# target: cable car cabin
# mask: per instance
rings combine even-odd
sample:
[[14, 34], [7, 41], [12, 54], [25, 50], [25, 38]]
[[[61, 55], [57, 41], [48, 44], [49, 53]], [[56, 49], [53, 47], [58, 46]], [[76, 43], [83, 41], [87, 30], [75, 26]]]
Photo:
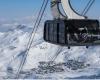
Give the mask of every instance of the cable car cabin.
[[72, 19], [70, 20], [49, 20], [45, 22], [44, 29], [44, 40], [50, 43], [56, 44], [64, 46], [69, 46], [67, 47], [72, 46], [89, 46], [96, 45], [100, 45], [100, 31], [99, 24], [98, 20], [87, 20], [89, 19], [79, 20]]

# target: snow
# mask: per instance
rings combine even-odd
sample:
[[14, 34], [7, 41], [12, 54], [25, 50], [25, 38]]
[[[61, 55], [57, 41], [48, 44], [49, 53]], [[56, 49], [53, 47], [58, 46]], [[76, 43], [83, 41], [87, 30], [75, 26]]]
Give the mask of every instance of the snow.
[[[100, 72], [100, 46], [89, 47], [89, 49], [87, 49], [84, 47], [71, 47], [71, 49], [66, 48], [68, 47], [63, 47], [52, 44], [45, 42], [44, 41], [42, 37], [43, 32], [43, 24], [41, 24], [41, 25], [35, 36], [35, 38], [28, 55], [26, 63], [24, 66], [23, 70], [28, 70], [32, 73], [26, 78], [32, 79], [30, 78], [42, 78], [40, 79], [46, 78], [50, 78], [57, 79], [62, 78], [60, 79], [73, 78], [88, 78], [92, 76], [99, 76]], [[19, 25], [18, 23], [14, 24], [4, 24], [0, 25], [0, 72], [1, 70], [0, 75], [1, 77], [6, 75], [6, 76], [8, 75], [7, 70], [8, 67], [12, 67], [15, 71], [15, 73], [18, 69], [20, 62], [22, 59], [26, 49], [27, 44], [29, 39], [29, 35], [32, 29], [32, 26], [23, 25]], [[57, 52], [58, 48], [61, 48], [60, 54], [58, 56], [55, 61], [58, 63], [61, 62], [66, 62], [68, 60], [75, 60], [82, 61], [88, 64], [90, 64], [90, 66], [86, 68], [79, 71], [66, 70], [65, 72], [40, 75], [34, 74], [34, 71], [33, 74], [31, 70], [31, 69], [36, 68], [37, 68], [39, 63], [37, 62], [44, 61], [48, 61], [53, 59], [53, 57]], [[24, 75], [24, 77], [26, 76], [28, 75]]]

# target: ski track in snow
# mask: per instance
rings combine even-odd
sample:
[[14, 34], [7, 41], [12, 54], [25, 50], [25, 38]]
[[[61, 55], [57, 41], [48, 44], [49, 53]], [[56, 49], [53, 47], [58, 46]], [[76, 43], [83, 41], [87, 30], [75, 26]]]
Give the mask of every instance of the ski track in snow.
[[[11, 26], [10, 25], [6, 25], [6, 31], [3, 27], [2, 24], [0, 28], [4, 30], [2, 32], [0, 29], [0, 72], [1, 70], [0, 75], [1, 76], [0, 78], [2, 78], [2, 76], [6, 76], [8, 75], [7, 71], [7, 67], [12, 67], [15, 71], [17, 70], [21, 60], [25, 52], [26, 46], [28, 41], [29, 35], [31, 31], [32, 27], [30, 27], [22, 25], [11, 25], [12, 27], [7, 27], [7, 26]], [[68, 71], [61, 73], [57, 73], [42, 75], [37, 75], [33, 73], [32, 73], [26, 77], [29, 78], [37, 78], [41, 79], [46, 78], [51, 79], [51, 78], [55, 79], [59, 79], [59, 78], [63, 79], [70, 78], [99, 78], [100, 72], [100, 46], [97, 46], [93, 47], [89, 47], [89, 49], [87, 49], [84, 47], [71, 47], [71, 49], [69, 50], [65, 47], [63, 47], [61, 52], [58, 56], [56, 60], [56, 62], [66, 62], [67, 60], [71, 60], [71, 59], [80, 61], [84, 61], [86, 63], [90, 64], [90, 67], [87, 68], [80, 71]], [[40, 28], [37, 32], [35, 36], [35, 38], [28, 55], [26, 63], [23, 70], [30, 70], [31, 73], [31, 69], [36, 68], [38, 66], [38, 62], [43, 61], [47, 61], [51, 60], [53, 56], [54, 56], [57, 51], [59, 47], [59, 46], [51, 44], [44, 42], [43, 38], [41, 37], [43, 36], [42, 33], [43, 27], [40, 27]]]

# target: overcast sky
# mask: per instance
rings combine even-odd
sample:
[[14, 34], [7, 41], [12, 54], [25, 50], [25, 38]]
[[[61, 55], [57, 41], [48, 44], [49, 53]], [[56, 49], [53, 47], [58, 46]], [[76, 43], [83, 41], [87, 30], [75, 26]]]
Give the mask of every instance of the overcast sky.
[[[40, 8], [41, 4], [43, 0], [0, 0], [0, 19], [4, 19], [2, 18], [7, 19], [21, 18], [23, 17], [32, 16], [36, 11], [37, 13]], [[93, 5], [91, 9], [88, 13], [87, 15], [92, 18], [98, 18], [100, 15], [100, 0], [96, 0], [95, 4]], [[82, 13], [80, 12], [84, 9], [83, 8], [89, 0], [71, 0], [71, 2], [73, 6], [74, 9], [77, 9], [75, 10], [79, 12]], [[48, 7], [47, 11], [48, 9], [48, 15], [52, 14], [50, 12], [50, 8]]]

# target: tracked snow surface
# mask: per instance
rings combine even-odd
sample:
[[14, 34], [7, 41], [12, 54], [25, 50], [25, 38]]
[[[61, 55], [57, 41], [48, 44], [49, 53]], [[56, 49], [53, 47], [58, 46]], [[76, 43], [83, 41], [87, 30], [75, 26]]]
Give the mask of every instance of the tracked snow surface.
[[[44, 42], [43, 38], [43, 24], [41, 24], [35, 36], [35, 38], [32, 45], [27, 58], [26, 64], [25, 64], [23, 69], [20, 74], [19, 78], [22, 79], [74, 79], [80, 78], [78, 79], [83, 79], [90, 78], [88, 79], [100, 78], [100, 46], [90, 47], [87, 49], [84, 47], [71, 47], [71, 49], [67, 49], [67, 47], [62, 47]], [[17, 70], [25, 52], [27, 43], [28, 43], [29, 35], [32, 30], [32, 27], [34, 26], [24, 25], [14, 24], [10, 25], [6, 24], [2, 24], [1, 26], [0, 24], [0, 79], [8, 79], [15, 78]], [[58, 51], [59, 47], [61, 49], [59, 52], [59, 54], [55, 60], [54, 63], [47, 65], [48, 67], [43, 67], [43, 63], [45, 66], [45, 62], [47, 62], [53, 59], [53, 55], [54, 57]], [[41, 67], [39, 63], [39, 61], [42, 65]], [[88, 66], [84, 66], [87, 64], [88, 64]], [[82, 65], [80, 64], [81, 62], [82, 64]], [[80, 67], [81, 66], [83, 67]]]

